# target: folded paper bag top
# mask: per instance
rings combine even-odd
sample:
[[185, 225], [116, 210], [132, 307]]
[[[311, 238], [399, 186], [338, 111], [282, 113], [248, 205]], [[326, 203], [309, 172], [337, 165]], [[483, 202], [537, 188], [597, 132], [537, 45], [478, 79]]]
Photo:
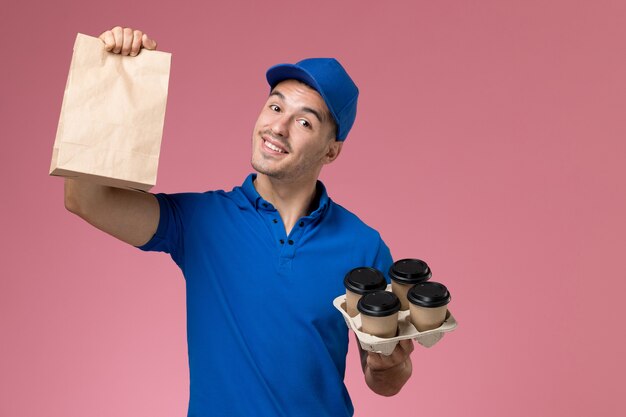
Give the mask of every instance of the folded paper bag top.
[[99, 39], [79, 33], [76, 39], [59, 120], [50, 169], [50, 175], [78, 178], [116, 187], [147, 191], [156, 184], [156, 179], [166, 106], [171, 58], [171, 53], [144, 49], [135, 57], [106, 52], [103, 42]]

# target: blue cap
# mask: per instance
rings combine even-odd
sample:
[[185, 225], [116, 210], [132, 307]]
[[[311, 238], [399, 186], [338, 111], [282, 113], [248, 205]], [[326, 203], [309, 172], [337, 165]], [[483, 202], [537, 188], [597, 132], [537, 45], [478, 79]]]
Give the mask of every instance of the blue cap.
[[337, 125], [337, 140], [344, 141], [355, 120], [359, 90], [345, 70], [335, 58], [310, 58], [299, 61], [295, 64], [278, 64], [268, 69], [266, 76], [268, 82], [272, 88], [282, 81], [289, 79], [293, 79], [303, 82], [317, 91], [323, 98]]

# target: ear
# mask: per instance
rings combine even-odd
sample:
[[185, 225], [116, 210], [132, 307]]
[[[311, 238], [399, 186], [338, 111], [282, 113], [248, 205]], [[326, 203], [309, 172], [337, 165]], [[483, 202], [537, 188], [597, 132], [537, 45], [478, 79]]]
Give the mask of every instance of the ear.
[[339, 155], [341, 151], [343, 143], [342, 141], [332, 140], [329, 144], [329, 146], [324, 158], [324, 164], [328, 164], [334, 161]]

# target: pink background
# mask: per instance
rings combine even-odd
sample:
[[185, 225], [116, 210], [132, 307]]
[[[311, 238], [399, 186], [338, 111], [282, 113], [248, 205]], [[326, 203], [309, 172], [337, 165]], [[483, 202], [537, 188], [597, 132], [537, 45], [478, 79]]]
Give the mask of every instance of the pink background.
[[354, 343], [349, 354], [346, 381], [359, 416], [401, 415], [440, 416], [619, 416], [623, 415], [624, 338], [622, 297], [625, 290], [626, 136], [626, 3], [622, 1], [353, 1], [107, 2], [6, 0], [2, 3], [0, 89], [3, 196], [0, 202], [1, 257], [0, 274], [0, 417], [184, 416], [186, 412], [188, 388], [183, 278], [167, 255], [143, 253], [100, 232], [64, 210], [62, 198], [63, 181], [47, 175], [75, 33], [95, 35], [117, 24], [142, 29], [159, 41], [159, 49], [174, 53], [157, 192], [200, 191], [238, 186], [249, 171], [251, 129], [268, 91], [263, 74], [268, 66], [309, 56], [336, 56], [345, 64], [362, 90], [359, 115], [340, 158], [322, 174], [331, 196], [380, 231], [396, 257], [420, 257], [430, 263], [435, 279], [447, 283], [454, 297], [451, 306], [460, 326], [430, 350], [416, 345], [413, 377], [398, 396], [386, 399], [370, 392], [364, 384]]

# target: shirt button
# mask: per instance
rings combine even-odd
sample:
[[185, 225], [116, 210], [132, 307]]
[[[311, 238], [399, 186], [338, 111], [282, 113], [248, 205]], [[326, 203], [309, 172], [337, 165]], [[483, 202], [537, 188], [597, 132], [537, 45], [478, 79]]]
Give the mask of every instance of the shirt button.
[[294, 243], [293, 240], [288, 240], [288, 244], [291, 245], [295, 244]]
[[277, 224], [276, 223], [278, 222], [277, 219], [273, 219], [273, 223]]
[[280, 244], [284, 244], [284, 240], [282, 239], [280, 239]]
[[264, 206], [262, 207], [268, 207], [268, 204], [266, 203], [261, 204]]
[[300, 227], [303, 227], [304, 226], [304, 222], [302, 220], [299, 224]]

